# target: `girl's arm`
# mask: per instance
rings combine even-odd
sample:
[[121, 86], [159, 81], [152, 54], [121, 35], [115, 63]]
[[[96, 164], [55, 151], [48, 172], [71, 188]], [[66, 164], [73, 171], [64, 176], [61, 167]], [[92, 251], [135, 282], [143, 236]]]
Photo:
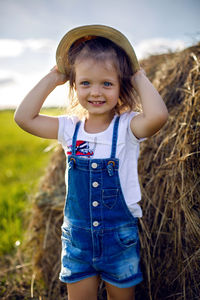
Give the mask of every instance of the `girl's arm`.
[[133, 75], [132, 81], [133, 85], [139, 96], [141, 101], [142, 107], [142, 112], [134, 117], [131, 122], [130, 126], [133, 133], [137, 138], [149, 137], [156, 133], [166, 122], [168, 118], [168, 112], [165, 104], [162, 99], [160, 95], [146, 76], [144, 71], [145, 70], [141, 69]]
[[44, 138], [53, 139], [57, 139], [58, 127], [58, 118], [54, 117], [47, 116], [39, 114], [41, 108], [45, 100], [50, 93], [59, 85], [64, 84], [67, 80], [66, 76], [58, 71], [55, 66], [45, 77], [41, 79], [37, 85], [32, 89], [24, 99], [16, 110], [14, 118], [16, 122], [21, 128], [30, 133], [37, 136]]

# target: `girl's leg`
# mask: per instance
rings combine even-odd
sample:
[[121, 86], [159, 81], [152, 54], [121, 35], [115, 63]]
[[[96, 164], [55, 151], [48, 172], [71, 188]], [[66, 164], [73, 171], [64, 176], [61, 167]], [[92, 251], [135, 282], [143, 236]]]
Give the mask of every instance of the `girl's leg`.
[[99, 276], [94, 276], [92, 277], [86, 278], [77, 282], [73, 283], [67, 284], [68, 296], [68, 300], [97, 300], [98, 289], [99, 281]]
[[108, 300], [135, 300], [135, 288], [134, 286], [129, 288], [119, 288], [110, 284], [111, 283], [105, 282], [107, 293]]

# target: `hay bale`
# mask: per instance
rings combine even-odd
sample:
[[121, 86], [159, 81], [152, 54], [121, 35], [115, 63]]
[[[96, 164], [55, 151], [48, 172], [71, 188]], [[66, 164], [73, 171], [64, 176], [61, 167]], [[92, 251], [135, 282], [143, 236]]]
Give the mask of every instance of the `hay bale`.
[[33, 258], [36, 272], [38, 280], [42, 279], [47, 289], [47, 299], [63, 299], [59, 296], [64, 294], [66, 299], [66, 287], [60, 283], [58, 279], [58, 274], [60, 270], [61, 237], [61, 232], [60, 228], [62, 223], [63, 215], [63, 209], [65, 197], [65, 190], [64, 175], [66, 166], [64, 153], [59, 146], [55, 150], [50, 163], [47, 169], [46, 174], [42, 179], [40, 190], [36, 196], [34, 203], [32, 221], [31, 225], [32, 231], [31, 245], [35, 250], [35, 254]]
[[[146, 282], [140, 286], [141, 292], [145, 288], [145, 296], [151, 299], [199, 299], [200, 291], [200, 171], [199, 167], [200, 149], [199, 143], [200, 139], [200, 79], [199, 75], [200, 61], [200, 44], [176, 54], [164, 55], [159, 66], [155, 63], [156, 69], [154, 73], [149, 76], [165, 101], [170, 113], [170, 117], [168, 122], [161, 131], [142, 145], [139, 165], [139, 169], [143, 198], [142, 204], [144, 216], [141, 222], [141, 234], [143, 265]], [[148, 65], [151, 74], [151, 60], [144, 61], [148, 73]]]
[[[198, 299], [200, 292], [200, 184], [200, 170], [199, 165], [200, 149], [199, 145], [200, 135], [200, 83], [199, 79], [200, 57], [200, 43], [181, 52], [154, 56], [141, 62], [149, 77], [164, 99], [169, 110], [170, 117], [168, 122], [157, 134], [142, 143], [139, 164], [139, 170], [142, 192], [142, 205], [144, 216], [140, 221], [142, 265], [145, 281], [137, 287], [137, 299], [146, 299], [155, 300], [174, 299], [179, 300]], [[32, 230], [33, 234], [32, 241], [35, 250], [34, 262], [37, 273], [41, 275], [47, 287], [48, 293], [48, 299], [64, 299], [66, 292], [65, 285], [59, 282], [58, 275], [60, 268], [61, 232], [60, 227], [62, 223], [65, 192], [64, 180], [65, 164], [65, 158], [62, 150], [58, 148], [53, 156], [46, 174], [42, 182], [39, 193], [35, 199], [33, 214]], [[104, 295], [104, 289], [101, 285], [99, 299], [106, 299]]]

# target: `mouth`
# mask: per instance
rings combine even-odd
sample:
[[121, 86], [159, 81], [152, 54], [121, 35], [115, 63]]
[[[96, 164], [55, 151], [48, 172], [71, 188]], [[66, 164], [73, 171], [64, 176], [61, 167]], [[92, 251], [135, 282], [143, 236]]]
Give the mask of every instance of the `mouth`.
[[98, 105], [98, 106], [102, 105], [107, 101], [91, 101], [89, 100], [88, 102], [94, 105]]

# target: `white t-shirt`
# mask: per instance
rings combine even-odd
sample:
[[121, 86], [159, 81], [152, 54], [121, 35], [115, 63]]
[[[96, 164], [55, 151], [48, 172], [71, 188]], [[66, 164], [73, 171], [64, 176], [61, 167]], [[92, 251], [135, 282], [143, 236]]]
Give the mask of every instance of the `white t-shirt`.
[[[141, 194], [138, 176], [138, 167], [139, 143], [144, 139], [137, 139], [133, 134], [130, 127], [130, 121], [138, 113], [134, 112], [121, 114], [119, 123], [116, 156], [119, 160], [119, 175], [122, 191], [127, 205], [129, 209], [134, 217], [142, 217], [142, 210], [138, 203], [141, 199]], [[85, 120], [81, 121], [77, 137], [78, 154], [87, 159], [92, 158], [98, 159], [109, 158], [111, 153], [113, 127], [116, 116], [115, 116], [106, 130], [98, 133], [87, 133], [84, 129]], [[65, 153], [67, 155], [71, 154], [71, 150], [72, 140], [76, 124], [79, 121], [77, 117], [59, 116], [58, 142], [61, 143]]]

